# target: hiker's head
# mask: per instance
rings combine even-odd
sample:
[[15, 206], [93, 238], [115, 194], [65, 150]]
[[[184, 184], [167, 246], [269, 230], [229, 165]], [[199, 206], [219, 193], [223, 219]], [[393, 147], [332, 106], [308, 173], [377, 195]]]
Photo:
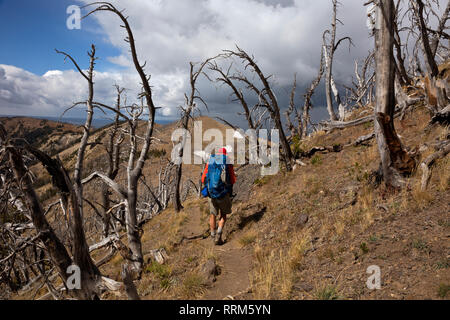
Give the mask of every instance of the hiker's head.
[[227, 155], [227, 149], [225, 148], [220, 148], [218, 152], [219, 156], [220, 154], [224, 155]]

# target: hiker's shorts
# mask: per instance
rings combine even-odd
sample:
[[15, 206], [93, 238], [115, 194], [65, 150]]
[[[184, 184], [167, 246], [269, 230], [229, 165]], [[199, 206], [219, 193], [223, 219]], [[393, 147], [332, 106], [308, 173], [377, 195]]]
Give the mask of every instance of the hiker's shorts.
[[231, 214], [232, 210], [232, 203], [229, 194], [226, 194], [225, 196], [219, 199], [215, 199], [209, 198], [210, 212], [210, 214], [217, 216], [219, 215], [219, 211], [220, 211], [220, 215], [224, 215]]

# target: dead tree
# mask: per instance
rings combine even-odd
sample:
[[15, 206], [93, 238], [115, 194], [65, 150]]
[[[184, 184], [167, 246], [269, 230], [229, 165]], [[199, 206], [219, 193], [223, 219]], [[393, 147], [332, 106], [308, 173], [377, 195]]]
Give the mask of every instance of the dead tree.
[[350, 93], [349, 97], [347, 99], [347, 103], [353, 104], [353, 107], [362, 108], [367, 105], [372, 103], [372, 93], [374, 85], [375, 72], [373, 71], [370, 75], [370, 69], [373, 64], [374, 60], [374, 52], [370, 52], [364, 61], [360, 68], [358, 61], [355, 61], [355, 73], [356, 81], [352, 79], [352, 87], [344, 86]]
[[416, 18], [418, 22], [418, 26], [420, 31], [422, 45], [425, 56], [425, 61], [429, 72], [432, 77], [436, 77], [439, 72], [437, 64], [434, 57], [430, 43], [429, 34], [424, 15], [424, 10], [425, 6], [423, 0], [418, 0], [414, 1], [411, 1], [412, 7]]
[[[139, 155], [136, 131], [137, 123], [137, 116], [142, 114], [144, 106], [139, 110], [132, 109], [132, 121], [127, 117], [121, 114], [124, 119], [128, 119], [127, 121], [129, 125], [130, 150], [127, 168], [127, 187], [125, 188], [119, 185], [101, 173], [96, 172], [86, 179], [85, 183], [95, 178], [100, 178], [106, 182], [111, 189], [115, 191], [125, 204], [126, 210], [126, 225], [128, 245], [132, 253], [131, 258], [131, 263], [135, 271], [139, 276], [142, 271], [143, 263], [143, 257], [140, 230], [138, 226], [137, 211], [138, 185], [152, 140], [156, 108], [153, 101], [151, 88], [148, 77], [144, 70], [145, 64], [141, 65], [138, 58], [134, 36], [131, 28], [126, 17], [110, 3], [106, 2], [94, 2], [84, 7], [97, 6], [82, 18], [85, 18], [94, 13], [103, 11], [112, 13], [118, 17], [122, 23], [122, 27], [126, 30], [127, 36], [125, 40], [129, 45], [134, 66], [140, 78], [143, 91], [139, 97], [145, 98], [145, 107], [147, 111], [148, 118], [144, 135], [141, 140], [143, 141]], [[96, 103], [97, 106], [106, 108], [115, 111], [114, 108], [110, 108], [100, 103]]]
[[[218, 65], [217, 61], [211, 62], [208, 65], [208, 69], [218, 75], [214, 78], [212, 78], [205, 73], [205, 75], [209, 81], [218, 83], [229, 87], [232, 91], [230, 95], [233, 102], [239, 102], [243, 109], [243, 113], [238, 113], [239, 116], [245, 116], [249, 129], [255, 132], [261, 128], [267, 116], [267, 109], [261, 106], [260, 100], [251, 107], [249, 105], [243, 89], [238, 86], [239, 82], [240, 73], [231, 73], [233, 62], [225, 69]], [[255, 138], [256, 142], [254, 147], [255, 149], [250, 151], [249, 156], [245, 158], [249, 161], [252, 155], [256, 155], [259, 148], [259, 139]], [[220, 117], [215, 117], [235, 130], [239, 130], [238, 128], [226, 120]], [[247, 144], [251, 145], [251, 137], [244, 135]], [[221, 57], [226, 59], [228, 55], [221, 55]], [[248, 83], [246, 88], [249, 88]], [[199, 183], [201, 185], [201, 178]]]
[[[195, 64], [191, 62], [190, 65], [190, 92], [189, 96], [185, 94], [185, 108], [182, 108], [183, 114], [181, 121], [181, 126], [186, 132], [188, 129], [189, 121], [196, 105], [196, 101], [200, 101], [206, 105], [202, 98], [198, 95], [198, 91], [196, 88], [196, 83], [198, 78], [203, 72], [204, 67], [212, 60], [216, 57], [210, 58], [201, 63], [197, 70], [195, 70]], [[178, 151], [178, 158], [181, 162], [176, 164], [175, 180], [174, 193], [173, 200], [174, 208], [178, 213], [183, 207], [181, 203], [180, 191], [182, 172], [182, 160], [184, 152], [184, 147], [186, 138], [187, 137], [183, 136], [181, 145]]]
[[231, 63], [225, 72], [215, 61], [209, 63], [208, 66], [209, 70], [217, 73], [219, 75], [214, 80], [208, 77], [211, 82], [216, 81], [214, 82], [222, 83], [226, 85], [232, 89], [232, 95], [236, 98], [232, 101], [238, 101], [241, 105], [243, 109], [249, 128], [255, 130], [259, 128], [261, 124], [262, 120], [260, 119], [254, 119], [253, 113], [257, 105], [250, 109], [250, 108], [245, 98], [242, 90], [234, 83], [232, 79], [233, 75], [229, 73], [231, 72], [232, 65]]
[[376, 68], [376, 97], [375, 120], [375, 130], [376, 138], [381, 159], [381, 170], [382, 176], [387, 186], [391, 188], [398, 188], [402, 187], [403, 183], [401, 176], [406, 175], [411, 173], [415, 166], [414, 161], [404, 149], [399, 138], [396, 133], [394, 125], [395, 95], [394, 81], [395, 75], [393, 56], [394, 32], [394, 23], [395, 9], [393, 0], [380, 0], [377, 4], [378, 8], [377, 15], [379, 29], [375, 28]]
[[[441, 85], [438, 80], [439, 72], [438, 64], [435, 59], [436, 53], [439, 46], [439, 41], [442, 36], [446, 36], [450, 38], [444, 31], [449, 28], [446, 27], [446, 23], [449, 18], [448, 14], [450, 10], [450, 1], [448, 1], [444, 14], [439, 20], [438, 25], [438, 30], [434, 31], [429, 28], [427, 23], [430, 13], [425, 13], [425, 8], [427, 5], [429, 11], [436, 16], [438, 15], [432, 10], [432, 2], [425, 2], [421, 0], [410, 1], [414, 15], [420, 34], [420, 41], [424, 53], [424, 57], [429, 75], [426, 80], [426, 88], [429, 104], [435, 107], [433, 115], [446, 107], [450, 103], [445, 86]], [[434, 37], [430, 40], [430, 33], [434, 33]]]
[[[340, 44], [347, 39], [351, 45], [352, 41], [350, 37], [346, 37], [339, 39], [336, 43], [336, 33], [337, 23], [342, 23], [337, 17], [337, 12], [338, 0], [332, 0], [333, 8], [333, 14], [332, 18], [331, 29], [324, 32], [323, 37], [323, 50], [324, 58], [326, 69], [325, 84], [326, 92], [327, 108], [331, 121], [337, 121], [338, 119], [334, 110], [333, 104], [333, 100], [331, 95], [333, 94], [338, 105], [338, 110], [344, 110], [345, 107], [342, 103], [341, 98], [332, 74], [333, 62], [335, 52]], [[326, 37], [327, 33], [330, 37], [329, 41], [327, 41]]]
[[438, 159], [442, 159], [450, 153], [450, 141], [447, 140], [440, 143], [435, 146], [436, 152], [424, 159], [420, 166], [422, 170], [421, 189], [423, 192], [427, 189], [431, 176], [431, 168]]
[[266, 77], [254, 60], [254, 58], [249, 56], [245, 51], [238, 47], [236, 51], [225, 50], [225, 56], [231, 57], [233, 56], [239, 58], [245, 65], [245, 69], [250, 68], [257, 76], [262, 83], [263, 89], [261, 90], [256, 87], [244, 74], [238, 74], [230, 78], [233, 80], [237, 80], [246, 84], [248, 89], [254, 92], [260, 101], [259, 107], [266, 108], [270, 116], [269, 120], [273, 121], [275, 127], [278, 131], [282, 150], [282, 154], [287, 171], [292, 171], [292, 164], [293, 154], [283, 128], [280, 113], [280, 108], [276, 97], [270, 85], [268, 79], [271, 77]]
[[[93, 73], [95, 61], [95, 47], [89, 52], [90, 66], [86, 74], [71, 56], [63, 52], [57, 51], [72, 61], [75, 67], [88, 83], [88, 98], [85, 102], [76, 104], [85, 104], [87, 108], [87, 117], [85, 123], [75, 166], [73, 178], [71, 179], [60, 161], [51, 158], [44, 153], [28, 145], [19, 147], [12, 144], [3, 127], [0, 126], [0, 136], [17, 183], [21, 190], [39, 240], [43, 243], [53, 264], [56, 268], [64, 283], [68, 280], [67, 270], [73, 263], [80, 268], [81, 284], [81, 289], [74, 291], [75, 296], [80, 299], [94, 299], [98, 298], [102, 283], [102, 278], [100, 272], [91, 258], [83, 224], [83, 187], [81, 181], [85, 152], [88, 142], [93, 114], [93, 99], [94, 95], [93, 78]], [[72, 246], [72, 258], [67, 251], [64, 245], [46, 219], [42, 204], [36, 193], [28, 170], [23, 162], [23, 153], [25, 149], [41, 162], [52, 177], [54, 185], [60, 190], [62, 208], [70, 217], [71, 237], [73, 241]]]
[[[290, 96], [289, 106], [285, 113], [288, 129], [289, 130], [291, 135], [290, 139], [297, 135], [300, 139], [303, 135], [303, 130], [304, 130], [302, 126], [303, 125], [302, 116], [300, 112], [298, 110], [295, 104], [295, 93], [297, 85], [297, 81], [296, 74], [295, 74]], [[296, 126], [292, 123], [291, 116], [293, 113], [297, 122], [297, 126]]]
[[[0, 287], [2, 283], [7, 285], [11, 292], [16, 292], [31, 281], [31, 277], [37, 278], [42, 276], [41, 268], [37, 267], [38, 261], [37, 257], [33, 261], [33, 254], [38, 250], [43, 253], [43, 247], [38, 238], [29, 231], [34, 229], [30, 215], [22, 198], [21, 192], [15, 181], [11, 168], [7, 160], [4, 156], [0, 163], [0, 252]], [[49, 259], [39, 259], [39, 263], [46, 264], [50, 264]], [[44, 214], [47, 214], [55, 204], [51, 204]], [[3, 300], [9, 297], [4, 295]], [[2, 155], [6, 156], [4, 150]]]
[[[118, 113], [121, 109], [121, 96], [124, 90], [124, 89], [116, 85], [115, 87], [117, 92], [116, 105], [116, 111], [114, 118], [114, 122], [110, 130], [108, 130], [108, 138], [107, 143], [104, 147], [107, 157], [107, 167], [105, 175], [110, 179], [114, 181], [119, 171], [121, 146], [124, 140], [122, 132], [120, 130], [120, 114]], [[110, 193], [108, 185], [103, 182], [101, 186], [101, 202], [102, 212], [103, 234], [105, 238], [110, 235], [111, 217], [112, 213], [109, 211], [111, 202], [110, 199]]]
[[407, 85], [411, 84], [411, 80], [406, 70], [405, 63], [405, 59], [404, 50], [402, 50], [403, 45], [402, 44], [400, 33], [404, 28], [401, 28], [403, 18], [400, 17], [401, 11], [400, 4], [403, 2], [400, 0], [398, 0], [395, 9], [395, 17], [393, 27], [394, 25], [394, 45], [396, 56], [396, 62], [395, 66], [399, 81], [400, 81], [401, 85]]
[[[94, 83], [93, 79], [94, 75], [95, 55], [95, 46], [92, 44], [92, 49], [89, 54], [90, 60], [90, 65], [87, 74], [81, 69], [73, 58], [66, 53], [58, 51], [57, 52], [64, 55], [66, 58], [70, 59], [78, 71], [86, 80], [88, 84], [88, 99], [84, 103], [87, 108], [87, 117], [83, 129], [83, 135], [79, 147], [73, 177], [73, 181], [70, 181], [66, 173], [58, 178], [60, 179], [65, 178], [67, 187], [69, 192], [69, 199], [63, 198], [63, 205], [66, 206], [66, 212], [72, 211], [73, 227], [72, 236], [75, 244], [73, 254], [75, 264], [83, 270], [82, 275], [82, 285], [84, 285], [92, 291], [92, 284], [96, 282], [96, 278], [101, 274], [93, 262], [90, 256], [88, 247], [83, 228], [83, 186], [81, 181], [84, 163], [85, 153], [88, 143], [94, 110], [93, 100], [94, 98]], [[88, 294], [92, 294], [88, 291], [85, 298], [91, 298]], [[68, 200], [68, 206], [64, 203]]]
[[324, 48], [322, 47], [320, 62], [319, 70], [317, 76], [312, 82], [310, 87], [304, 95], [304, 101], [302, 121], [302, 133], [301, 138], [307, 137], [308, 127], [310, 120], [310, 109], [313, 107], [311, 99], [323, 76], [324, 72]]
[[449, 27], [447, 23], [448, 20], [450, 20], [450, 1], [448, 0], [447, 3], [446, 7], [442, 15], [442, 16], [439, 20], [437, 29], [433, 32], [434, 34], [433, 38], [431, 41], [430, 46], [432, 56], [435, 57], [438, 51], [439, 46], [440, 44], [440, 40], [441, 38], [445, 38], [450, 41], [450, 38], [446, 32], [446, 30], [450, 28]]
[[[33, 224], [36, 229], [39, 240], [43, 243], [46, 248], [50, 258], [57, 269], [59, 274], [65, 283], [68, 277], [67, 272], [68, 267], [72, 265], [72, 260], [65, 247], [57, 236], [45, 217], [44, 209], [34, 189], [33, 184], [23, 161], [21, 153], [18, 148], [10, 143], [6, 131], [3, 126], [0, 126], [0, 138], [2, 143], [3, 155], [8, 157], [15, 178], [23, 193], [23, 197], [32, 219]], [[85, 296], [81, 295], [82, 299]]]

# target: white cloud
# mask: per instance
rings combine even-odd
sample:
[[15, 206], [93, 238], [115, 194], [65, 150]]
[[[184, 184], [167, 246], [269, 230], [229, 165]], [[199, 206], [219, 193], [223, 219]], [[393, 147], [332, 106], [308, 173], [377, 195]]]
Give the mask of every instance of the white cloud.
[[[56, 70], [47, 71], [42, 77], [13, 66], [0, 64], [0, 83], [0, 101], [1, 113], [6, 114], [38, 115], [45, 116], [47, 115], [58, 116], [75, 102], [85, 100], [87, 93], [87, 83], [78, 72], [71, 70], [66, 71]], [[120, 83], [122, 79], [128, 79], [121, 74], [115, 73], [101, 73], [97, 72], [94, 76], [96, 84], [95, 91], [97, 100], [110, 102], [113, 101], [114, 91], [112, 84], [116, 82]]]
[[63, 72], [59, 70], [50, 70], [46, 72], [43, 76], [44, 78], [49, 77], [58, 76], [62, 76], [63, 74]]
[[[156, 105], [161, 108], [160, 115], [173, 118], [179, 114], [178, 107], [184, 103], [184, 93], [188, 91], [189, 81], [189, 61], [197, 62], [220, 53], [224, 49], [233, 49], [236, 44], [255, 56], [257, 62], [267, 75], [272, 74], [277, 86], [286, 87], [292, 82], [293, 74], [297, 73], [299, 87], [307, 85], [316, 74], [319, 61], [322, 32], [330, 26], [331, 12], [331, 1], [302, 0], [146, 0], [121, 1], [113, 0], [118, 9], [126, 8], [125, 13], [134, 32], [140, 62], [147, 61], [146, 71], [150, 74]], [[42, 77], [12, 66], [0, 65], [0, 113], [27, 113], [38, 115], [59, 114], [73, 102], [86, 99], [86, 82], [76, 71], [49, 70]], [[113, 57], [101, 57], [121, 67], [116, 71], [95, 73], [96, 99], [112, 104], [114, 100], [113, 84], [117, 83], [129, 89], [129, 101], [134, 99], [140, 83], [130, 59], [128, 44], [123, 41], [125, 34], [118, 18], [110, 13], [98, 12], [88, 18], [97, 20], [106, 39], [122, 53]], [[366, 27], [366, 10], [360, 1], [343, 0], [338, 16], [346, 25], [337, 27], [340, 36], [352, 35], [356, 46], [350, 55], [343, 46], [336, 57], [335, 76], [339, 84], [353, 73], [353, 59], [364, 57], [374, 41], [368, 38], [368, 31]], [[206, 99], [211, 110], [228, 115], [235, 114], [239, 107], [230, 103], [227, 90], [223, 87], [217, 88], [203, 79], [199, 84], [199, 89]], [[78, 0], [83, 3], [92, 2], [88, 0]]]

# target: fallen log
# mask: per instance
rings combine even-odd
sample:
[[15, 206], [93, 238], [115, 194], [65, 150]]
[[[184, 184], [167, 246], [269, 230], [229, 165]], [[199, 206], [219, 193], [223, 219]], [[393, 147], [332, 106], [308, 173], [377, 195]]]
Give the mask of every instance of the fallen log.
[[373, 133], [359, 137], [356, 141], [346, 146], [357, 146], [362, 145], [366, 142], [371, 140], [376, 137], [374, 131]]
[[342, 151], [343, 147], [342, 146], [337, 144], [337, 145], [321, 147], [314, 147], [308, 151], [306, 152], [302, 152], [300, 155], [301, 158], [310, 158], [314, 155], [319, 152], [334, 152], [336, 153]]
[[168, 259], [169, 258], [167, 253], [164, 248], [162, 248], [160, 249], [151, 250], [146, 254], [149, 254], [153, 260], [160, 264], [164, 264]]
[[424, 191], [427, 189], [431, 176], [431, 169], [434, 163], [439, 159], [441, 159], [445, 157], [450, 151], [450, 142], [448, 141], [447, 140], [447, 144], [438, 151], [435, 153], [429, 156], [422, 162], [420, 166], [422, 170], [421, 190]]
[[[324, 131], [331, 131], [335, 129], [343, 129], [360, 125], [374, 121], [375, 117], [373, 114], [368, 116], [364, 117], [354, 120], [348, 121], [328, 121], [320, 123], [321, 127]], [[418, 102], [423, 101], [423, 98], [417, 98], [415, 99], [409, 98], [406, 100], [402, 100], [401, 106], [397, 107], [394, 113], [394, 117], [396, 118], [403, 115], [407, 108], [417, 103]]]
[[97, 243], [90, 246], [89, 248], [89, 252], [91, 252], [102, 248], [109, 245], [109, 244], [114, 243], [114, 242], [119, 240], [120, 238], [120, 237], [116, 235], [112, 235], [108, 237]]
[[432, 118], [430, 122], [430, 125], [432, 125], [436, 123], [438, 123], [443, 126], [448, 126], [450, 123], [450, 105], [447, 106], [447, 107], [440, 111], [435, 114]]
[[354, 120], [348, 121], [331, 121], [323, 123], [322, 124], [323, 128], [325, 131], [329, 131], [335, 129], [342, 129], [355, 126], [361, 125], [370, 122], [374, 121], [374, 115], [370, 115], [365, 117]]

